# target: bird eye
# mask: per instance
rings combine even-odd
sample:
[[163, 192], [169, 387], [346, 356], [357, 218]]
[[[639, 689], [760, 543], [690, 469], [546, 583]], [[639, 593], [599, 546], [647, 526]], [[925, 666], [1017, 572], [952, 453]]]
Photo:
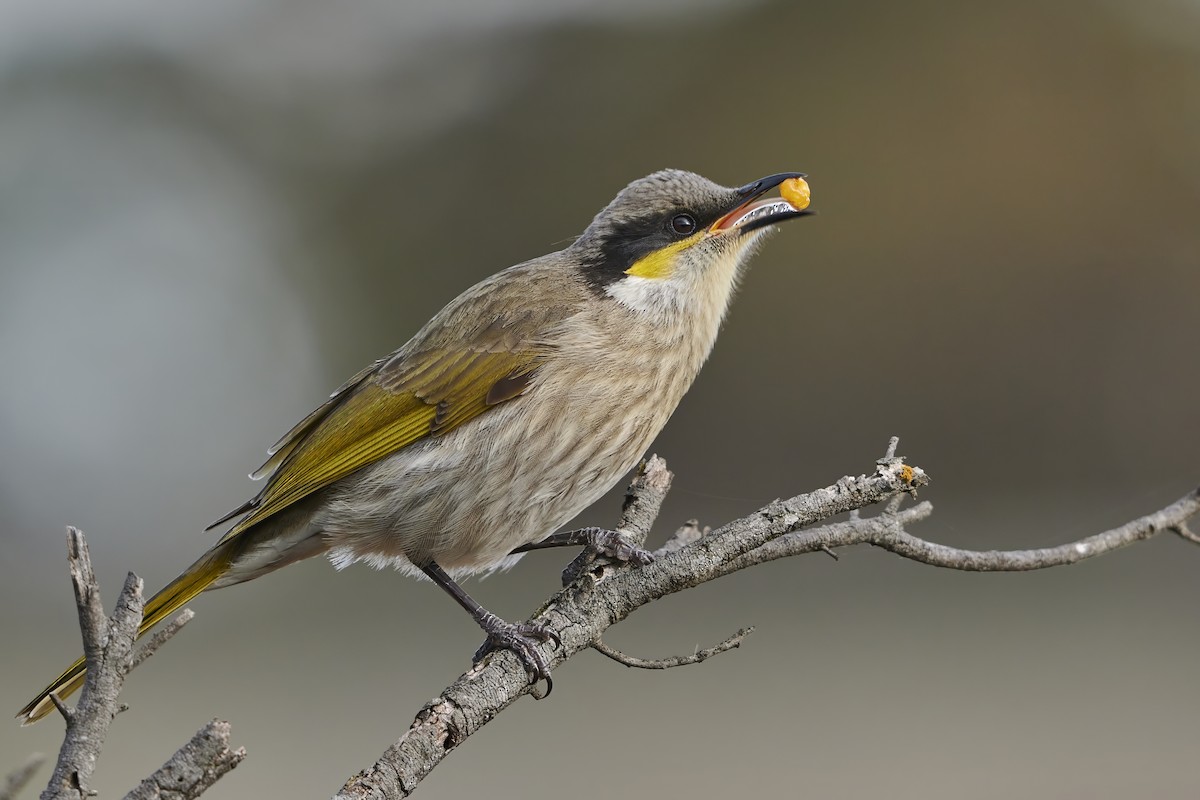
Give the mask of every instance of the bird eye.
[[694, 232], [697, 226], [696, 220], [690, 215], [685, 213], [681, 213], [672, 218], [670, 224], [672, 231], [680, 235], [688, 235]]

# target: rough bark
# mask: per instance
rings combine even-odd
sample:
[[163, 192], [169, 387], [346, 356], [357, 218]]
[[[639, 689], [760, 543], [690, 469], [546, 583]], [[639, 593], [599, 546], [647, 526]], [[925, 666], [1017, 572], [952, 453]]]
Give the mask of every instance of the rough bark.
[[[68, 528], [68, 556], [77, 604], [88, 672], [76, 707], [72, 710], [52, 695], [66, 722], [66, 732], [51, 779], [41, 795], [42, 800], [82, 800], [95, 794], [88, 786], [112, 721], [123, 709], [118, 700], [128, 672], [145, 661], [192, 618], [192, 612], [186, 609], [139, 649], [134, 648], [143, 613], [142, 581], [130, 572], [112, 616], [106, 618], [84, 534], [76, 528]], [[228, 750], [229, 723], [214, 721], [205, 726], [164, 765], [126, 796], [135, 800], [154, 798], [194, 799], [244, 758], [244, 750]]]
[[[609, 563], [603, 559], [579, 559], [563, 574], [572, 580], [533, 615], [559, 635], [563, 646], [549, 654], [552, 668], [590, 646], [628, 666], [656, 669], [692, 664], [739, 645], [748, 631], [742, 631], [718, 645], [691, 655], [649, 660], [628, 656], [601, 643], [603, 632], [649, 602], [766, 561], [820, 550], [835, 556], [833, 548], [866, 543], [921, 562], [947, 568], [969, 570], [1026, 570], [1076, 563], [1170, 530], [1188, 541], [1197, 541], [1185, 523], [1200, 510], [1200, 489], [1164, 509], [1107, 532], [1056, 547], [1019, 551], [967, 551], [927, 542], [906, 532], [905, 526], [929, 516], [933, 508], [927, 501], [902, 510], [899, 502], [929, 481], [923, 470], [906, 465], [895, 453], [895, 438], [871, 475], [844, 478], [823, 489], [772, 503], [750, 515], [709, 532], [689, 523], [655, 552], [656, 562], [645, 566]], [[409, 796], [424, 777], [452, 751], [521, 696], [536, 691], [528, 685], [525, 673], [512, 653], [499, 652], [472, 668], [421, 709], [407, 731], [370, 767], [349, 779], [334, 800], [393, 800]], [[663, 461], [655, 457], [646, 462], [630, 487], [620, 528], [633, 539], [644, 542], [672, 479]], [[863, 518], [858, 510], [887, 500], [887, 505], [879, 516]], [[844, 512], [851, 512], [847, 521], [800, 530]]]
[[[1196, 545], [1200, 540], [1187, 524], [1200, 510], [1200, 488], [1162, 509], [1108, 531], [1054, 547], [1014, 551], [969, 551], [929, 542], [912, 535], [906, 528], [933, 513], [928, 501], [901, 509], [903, 498], [928, 483], [928, 475], [896, 455], [894, 438], [871, 474], [844, 478], [825, 488], [769, 504], [754, 513], [713, 530], [690, 523], [674, 532], [648, 565], [615, 561], [584, 552], [564, 572], [564, 586], [533, 615], [557, 634], [562, 644], [547, 655], [552, 668], [590, 647], [631, 668], [662, 669], [696, 663], [738, 646], [753, 628], [744, 629], [719, 644], [688, 655], [647, 659], [626, 655], [602, 643], [603, 632], [649, 602], [748, 567], [789, 556], [823, 552], [836, 557], [835, 549], [860, 543], [882, 548], [905, 558], [940, 567], [972, 571], [1022, 571], [1076, 563], [1169, 531]], [[83, 798], [111, 720], [121, 710], [116, 700], [126, 674], [174, 634], [191, 617], [187, 610], [137, 653], [133, 645], [142, 612], [141, 582], [131, 573], [111, 619], [104, 616], [82, 533], [69, 529], [70, 558], [89, 673], [76, 710], [57, 703], [67, 721], [66, 739], [44, 798]], [[524, 694], [539, 695], [516, 656], [504, 650], [492, 653], [424, 706], [405, 732], [371, 767], [348, 780], [334, 800], [404, 798], [453, 750]], [[128, 800], [196, 798], [243, 759], [245, 751], [228, 749], [229, 724], [214, 720], [204, 727], [162, 767], [126, 796]], [[650, 457], [631, 483], [617, 528], [633, 543], [644, 544], [673, 478], [662, 459]], [[38, 766], [34, 761], [12, 774], [0, 797], [11, 797]], [[864, 518], [860, 509], [884, 502], [881, 514]], [[818, 524], [848, 511], [845, 521]]]
[[229, 747], [230, 724], [215, 719], [202, 728], [161, 767], [125, 796], [125, 800], [192, 800], [199, 797], [221, 777], [237, 766], [245, 757], [244, 747], [233, 751]]

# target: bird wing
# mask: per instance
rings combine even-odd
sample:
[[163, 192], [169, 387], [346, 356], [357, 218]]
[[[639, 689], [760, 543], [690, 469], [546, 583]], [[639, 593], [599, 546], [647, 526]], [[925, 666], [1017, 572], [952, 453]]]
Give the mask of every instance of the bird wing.
[[545, 356], [535, 353], [500, 353], [443, 350], [416, 354], [408, 364], [377, 363], [298, 424], [282, 441], [268, 462], [255, 474], [271, 474], [266, 486], [254, 499], [215, 523], [214, 527], [241, 513], [247, 513], [222, 539], [229, 539], [312, 493], [361, 468], [426, 437], [442, 435], [485, 412], [489, 408], [523, 393]]
[[[465, 309], [448, 307], [400, 351], [367, 367], [332, 394], [329, 400], [290, 430], [270, 451], [271, 457], [252, 477], [270, 476], [266, 485], [256, 497], [212, 524], [211, 528], [244, 513], [221, 541], [226, 541], [292, 504], [363, 467], [427, 437], [443, 435], [501, 403], [522, 395], [552, 349], [541, 342], [546, 328], [570, 314], [563, 308], [520, 313], [492, 312], [486, 303]], [[458, 310], [473, 323], [466, 330], [445, 318]], [[446, 334], [447, 329], [459, 331], [458, 338]]]

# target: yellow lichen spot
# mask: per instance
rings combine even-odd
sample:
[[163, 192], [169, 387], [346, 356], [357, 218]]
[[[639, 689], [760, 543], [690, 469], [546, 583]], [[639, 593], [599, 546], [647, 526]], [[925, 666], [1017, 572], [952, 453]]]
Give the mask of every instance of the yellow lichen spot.
[[915, 476], [914, 470], [911, 466], [904, 464], [906, 465], [901, 465], [900, 472], [900, 477], [905, 484], [912, 484]]
[[794, 177], [784, 180], [780, 186], [780, 193], [783, 198], [798, 211], [804, 210], [809, 206], [811, 198], [811, 191], [809, 186], [803, 178]]

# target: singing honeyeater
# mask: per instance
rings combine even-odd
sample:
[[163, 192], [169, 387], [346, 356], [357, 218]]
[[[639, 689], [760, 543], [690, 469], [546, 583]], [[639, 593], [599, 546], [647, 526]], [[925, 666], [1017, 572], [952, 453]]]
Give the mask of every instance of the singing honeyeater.
[[[549, 535], [602, 495], [633, 467], [672, 414], [711, 351], [745, 262], [775, 223], [807, 214], [808, 192], [801, 173], [776, 174], [737, 188], [725, 188], [688, 171], [664, 170], [630, 183], [566, 249], [505, 269], [465, 291], [434, 316], [405, 346], [357, 373], [270, 449], [270, 459], [251, 477], [267, 479], [258, 495], [213, 525], [240, 517], [219, 542], [145, 605], [142, 634], [205, 590], [238, 584], [308, 557], [325, 553], [338, 568], [360, 561], [428, 576], [464, 606], [487, 634], [486, 646], [511, 648], [535, 679], [548, 678], [548, 662], [538, 645], [555, 637], [537, 623], [509, 624], [480, 607], [453, 578], [509, 566], [527, 549], [564, 544], [581, 544], [647, 561], [650, 554], [626, 546], [616, 532], [593, 529]], [[81, 658], [20, 711], [18, 718], [33, 722], [53, 710], [50, 694], [66, 695], [82, 686], [85, 669]], [[766, 197], [777, 186], [787, 199]]]

